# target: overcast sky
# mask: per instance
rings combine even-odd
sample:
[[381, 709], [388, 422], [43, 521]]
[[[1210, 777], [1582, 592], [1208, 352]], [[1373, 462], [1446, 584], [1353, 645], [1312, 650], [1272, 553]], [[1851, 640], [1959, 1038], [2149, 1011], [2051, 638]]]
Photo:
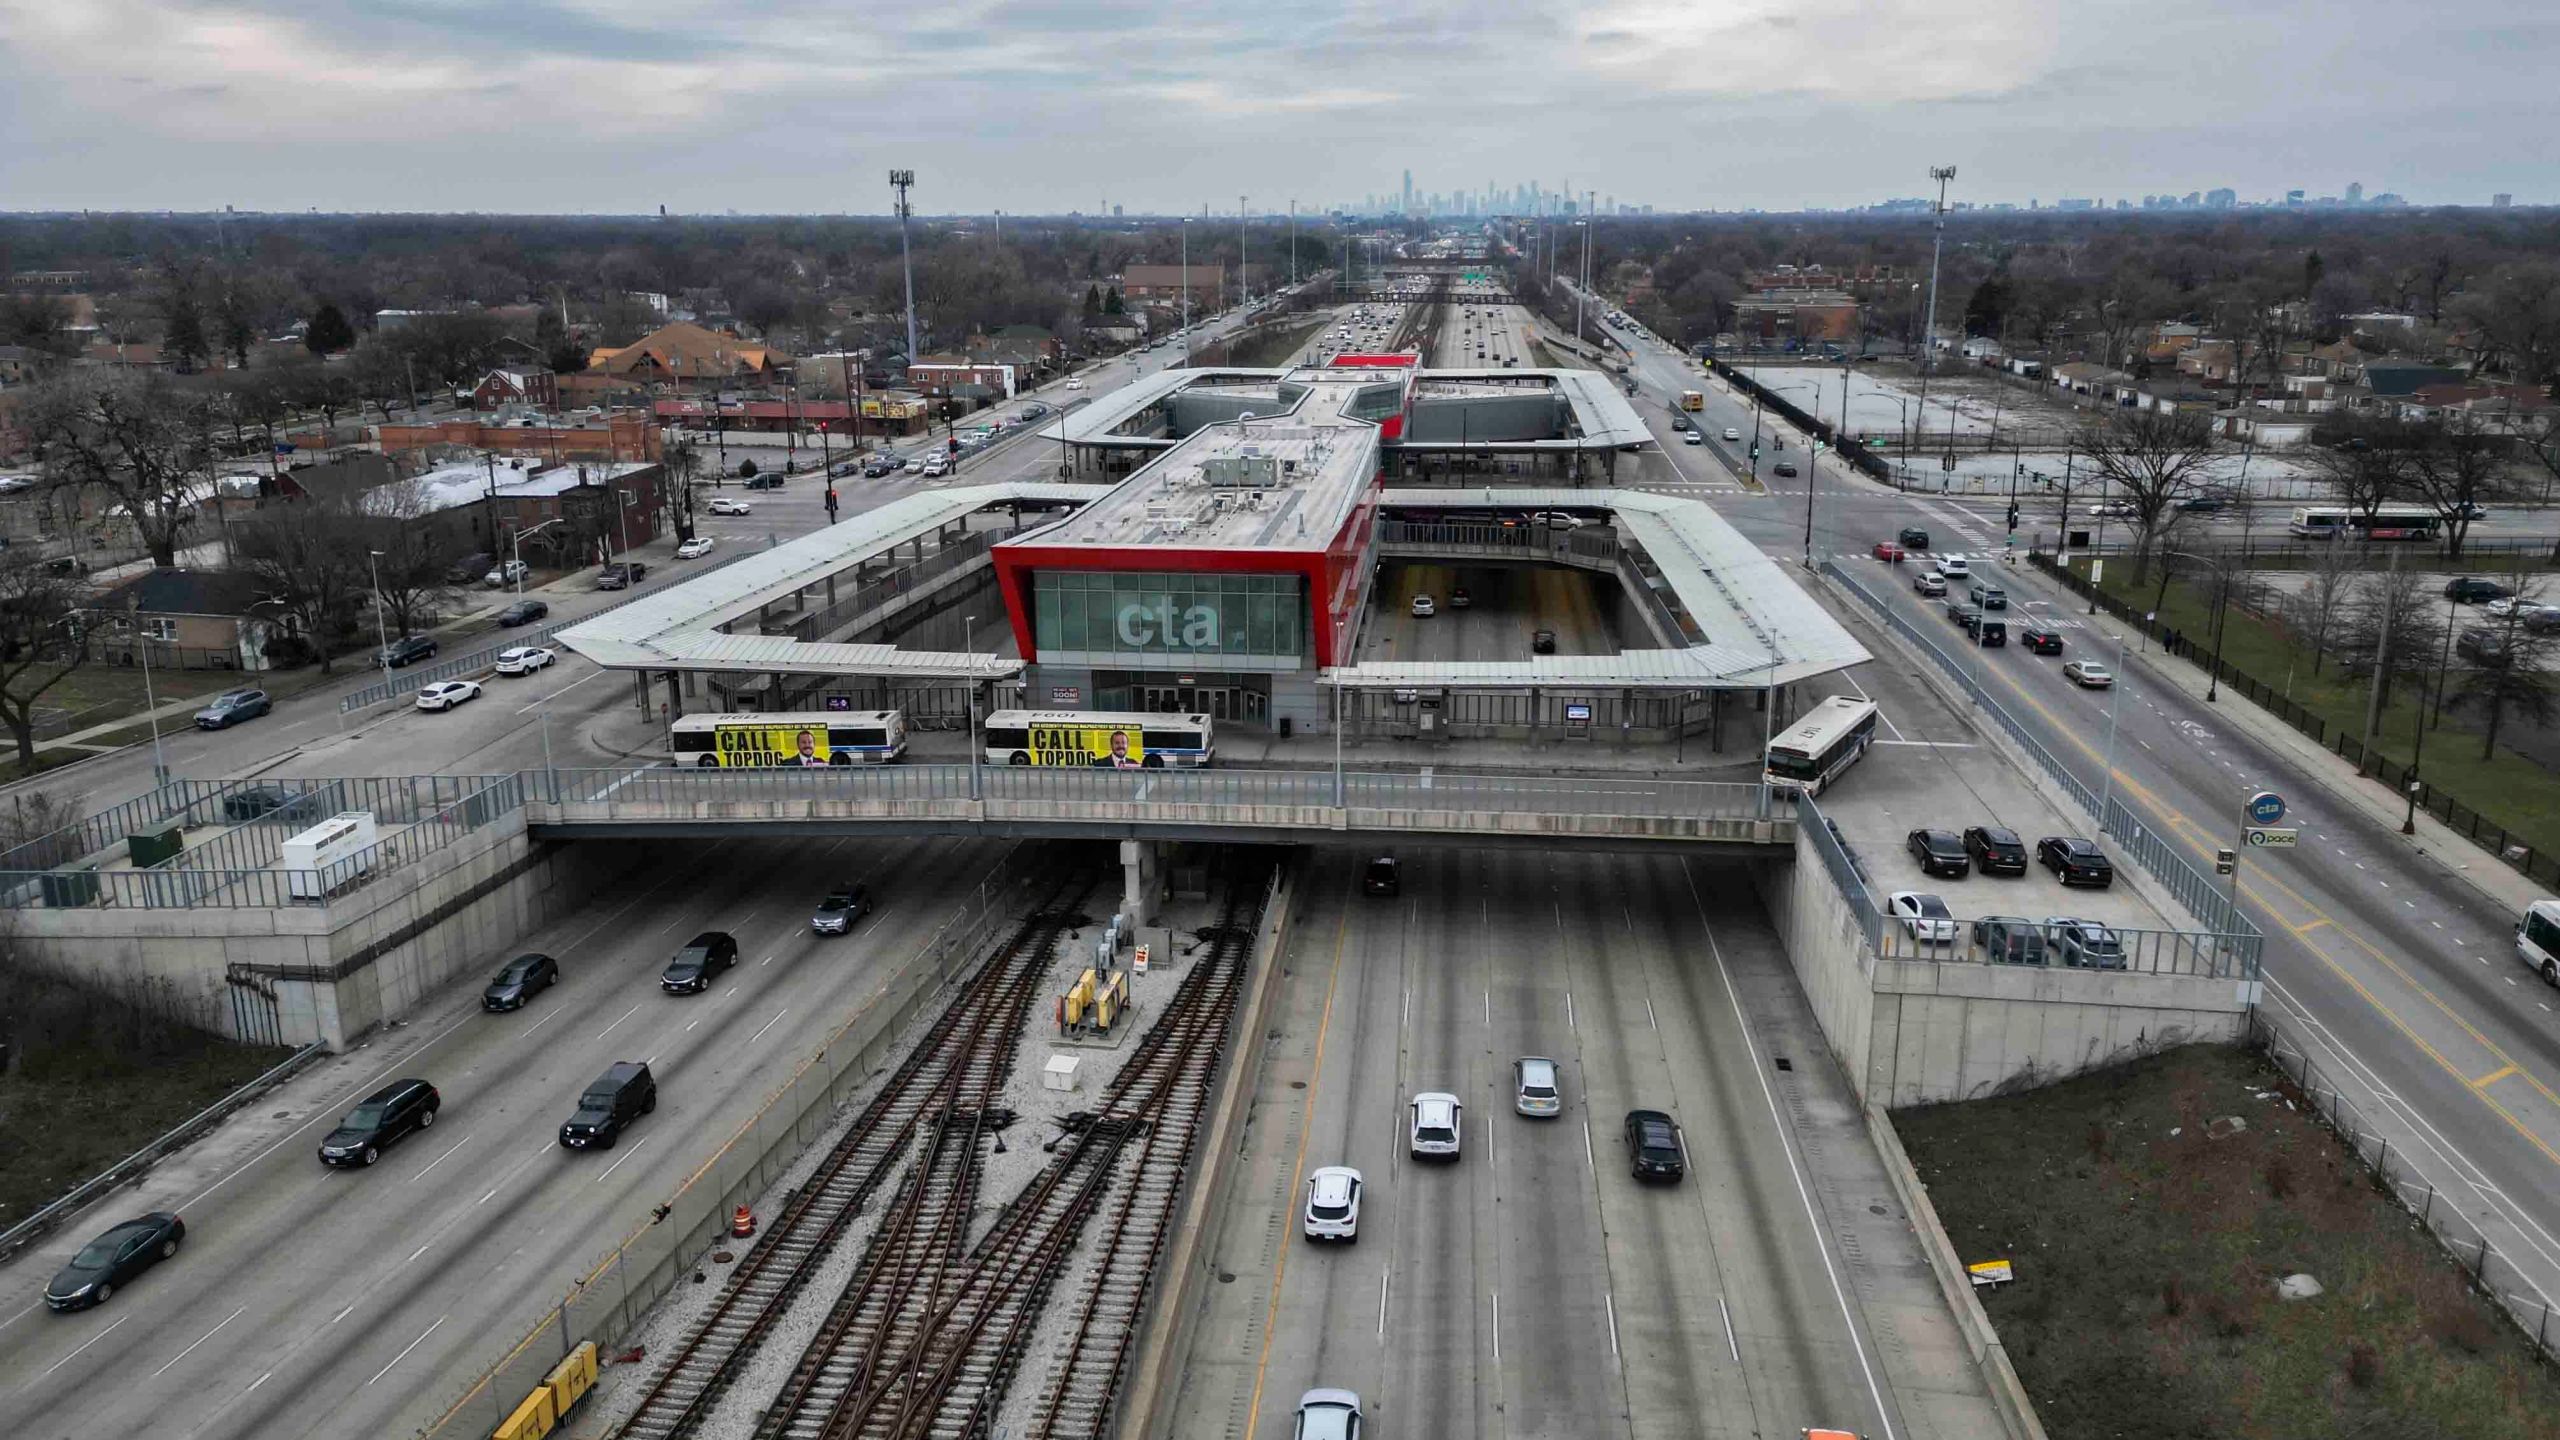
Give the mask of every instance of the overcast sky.
[[1953, 198], [1986, 203], [2235, 187], [2244, 196], [2399, 191], [2414, 202], [2559, 201], [2560, 5], [2550, 0], [2469, 0], [2451, 7], [2394, 0], [2086, 0], [1336, 0], [954, 0], [910, 6], [817, 0], [0, 0], [0, 208], [489, 211], [882, 212], [890, 166], [914, 168], [920, 212], [1192, 211], [1324, 206], [1396, 191], [1408, 166], [1419, 189], [1445, 191], [1533, 179], [1665, 208], [1833, 207], [1925, 192], [1929, 165], [1959, 166]]

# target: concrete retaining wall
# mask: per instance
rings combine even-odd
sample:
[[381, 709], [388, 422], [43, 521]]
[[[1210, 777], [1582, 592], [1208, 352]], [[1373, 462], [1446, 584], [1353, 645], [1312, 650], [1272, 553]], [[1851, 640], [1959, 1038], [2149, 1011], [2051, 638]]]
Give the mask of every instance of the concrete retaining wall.
[[1863, 1058], [1868, 1052], [1876, 1002], [1872, 979], [1877, 960], [1844, 896], [1833, 882], [1810, 838], [1798, 831], [1792, 863], [1774, 862], [1752, 867], [1759, 894], [1831, 1048], [1864, 1097]]

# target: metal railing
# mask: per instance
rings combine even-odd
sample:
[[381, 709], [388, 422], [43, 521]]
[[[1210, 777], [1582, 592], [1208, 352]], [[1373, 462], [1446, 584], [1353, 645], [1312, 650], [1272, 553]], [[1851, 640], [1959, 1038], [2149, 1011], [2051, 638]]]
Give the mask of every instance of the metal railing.
[[1810, 797], [1798, 792], [1795, 799], [1799, 834], [1806, 837], [1821, 858], [1834, 883], [1850, 907], [1868, 944], [1880, 955], [1886, 953], [1885, 918], [1877, 904], [1868, 879], [1847, 842]]
[[[2122, 851], [2163, 885], [2203, 925], [2205, 934], [2217, 941], [2217, 954], [2226, 943], [2238, 967], [2229, 973], [2257, 979], [2264, 942], [2263, 934], [2217, 885], [2188, 862], [2180, 848], [2163, 837], [2115, 797], [2107, 796], [2102, 810], [2100, 795], [2074, 774], [1993, 696], [1981, 681], [1977, 667], [1958, 663], [1928, 635], [1846, 572], [1835, 560], [1824, 560], [1822, 570], [1954, 679], [2041, 770], [2096, 822], [2101, 833], [2119, 842]], [[2180, 973], [2227, 973], [2212, 970]]]
[[[2095, 972], [2240, 980], [2253, 974], [2244, 958], [2253, 937], [2214, 932], [2127, 928], [2093, 921], [2113, 943], [2086, 947], [2066, 944], [2061, 929], [2032, 917], [1994, 917], [1959, 919], [1954, 940], [1924, 941], [1898, 921], [1888, 922], [1878, 954], [1887, 959], [1944, 963], [1974, 963], [2030, 968], [2080, 969]], [[1978, 924], [2005, 918], [2024, 920], [2022, 928], [2038, 936], [2035, 959], [2010, 958], [1993, 952], [1975, 935]]]

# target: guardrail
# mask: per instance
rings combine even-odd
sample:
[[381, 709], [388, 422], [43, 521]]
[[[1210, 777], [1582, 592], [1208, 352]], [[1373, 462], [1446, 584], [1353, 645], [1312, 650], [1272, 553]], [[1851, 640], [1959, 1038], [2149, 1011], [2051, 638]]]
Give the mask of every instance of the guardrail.
[[1886, 953], [1886, 922], [1864, 871], [1847, 842], [1810, 797], [1798, 792], [1795, 799], [1799, 834], [1809, 837], [1814, 849], [1820, 855], [1837, 889], [1848, 903], [1867, 942], [1880, 955]]
[[2040, 937], [2040, 960], [2013, 960], [1994, 957], [1973, 939], [1973, 927], [1978, 920], [2003, 918], [1958, 919], [1958, 935], [1949, 941], [1924, 941], [1898, 921], [1888, 921], [1878, 953], [1885, 959], [1942, 963], [1976, 963], [2017, 968], [2073, 969], [2094, 972], [2224, 979], [2246, 978], [2242, 958], [2246, 937], [2211, 932], [2124, 928], [2110, 924], [2099, 926], [2115, 944], [2114, 952], [2094, 955], [2062, 944], [2060, 928], [2028, 916], [2022, 928]]
[[326, 1053], [326, 1046], [316, 1043], [306, 1046], [126, 1157], [0, 1234], [0, 1264], [5, 1264], [39, 1241], [94, 1200], [136, 1179], [159, 1159], [185, 1146], [219, 1121], [299, 1071]]
[[2233, 968], [2178, 973], [2232, 974], [2253, 980], [2259, 977], [2264, 935], [2216, 884], [2196, 870], [2173, 845], [2112, 796], [2105, 799], [2074, 774], [1988, 691], [1975, 666], [1961, 665], [1917, 626], [1847, 573], [1835, 560], [1825, 559], [1820, 569], [1866, 606], [1915, 649], [1937, 663], [2081, 809], [2095, 820], [2101, 833], [2118, 841], [2127, 855], [2167, 888], [2202, 924], [2217, 954], [2227, 945]]

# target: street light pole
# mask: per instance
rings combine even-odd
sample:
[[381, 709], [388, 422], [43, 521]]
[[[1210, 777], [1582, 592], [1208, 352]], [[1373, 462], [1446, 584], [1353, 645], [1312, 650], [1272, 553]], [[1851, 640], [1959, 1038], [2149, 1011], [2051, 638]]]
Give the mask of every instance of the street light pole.
[[1193, 368], [1194, 344], [1191, 332], [1190, 300], [1191, 296], [1188, 277], [1187, 241], [1191, 217], [1186, 216], [1181, 219], [1181, 325], [1184, 341], [1184, 362], [1186, 368]]
[[915, 172], [906, 168], [889, 171], [889, 182], [897, 192], [896, 213], [900, 221], [902, 265], [905, 281], [907, 358], [911, 365], [918, 357], [919, 343], [914, 301], [909, 224], [911, 213], [908, 192], [915, 180]]
[[141, 656], [146, 689], [146, 711], [151, 729], [155, 784], [166, 784], [169, 776], [163, 753], [156, 711], [156, 693], [152, 676], [148, 636], [141, 629], [138, 616], [138, 596], [129, 595], [127, 601], [129, 627]]
[[2448, 621], [2434, 688], [2435, 700], [2431, 708], [2423, 689], [2414, 719], [2413, 753], [2406, 779], [2406, 808], [2400, 834], [2415, 835], [2414, 814], [2421, 783], [2418, 777], [2423, 758], [2423, 746], [2430, 709], [2440, 710], [2443, 704], [2442, 695], [2448, 674], [2453, 637], [2458, 621], [2458, 601], [2448, 598]]
[[[976, 714], [978, 695], [978, 679], [973, 673], [968, 678], [967, 703], [970, 767], [970, 796], [973, 802], [981, 799], [980, 750], [977, 739]], [[974, 614], [964, 616], [964, 649], [974, 665]]]
[[2118, 635], [2118, 663], [2110, 690], [2109, 721], [2102, 779], [2101, 802], [2098, 808], [2098, 820], [2103, 832], [2108, 808], [2112, 801], [2113, 761], [2123, 685], [2125, 658], [2125, 640], [2121, 629]]
[[385, 604], [378, 573], [378, 561], [385, 552], [368, 550], [368, 566], [374, 594], [378, 648], [377, 661], [383, 670], [386, 681], [390, 679], [391, 661], [384, 622]]
[[1933, 249], [1926, 311], [1920, 339], [1918, 360], [1920, 381], [1918, 404], [1918, 421], [1921, 432], [1925, 433], [1926, 417], [1925, 412], [1929, 379], [1934, 367], [1934, 319], [1938, 296], [1938, 281], [1946, 211], [1946, 187], [1956, 174], [1955, 167], [1931, 167], [1930, 176], [1939, 183], [1939, 196], [1933, 211]]

